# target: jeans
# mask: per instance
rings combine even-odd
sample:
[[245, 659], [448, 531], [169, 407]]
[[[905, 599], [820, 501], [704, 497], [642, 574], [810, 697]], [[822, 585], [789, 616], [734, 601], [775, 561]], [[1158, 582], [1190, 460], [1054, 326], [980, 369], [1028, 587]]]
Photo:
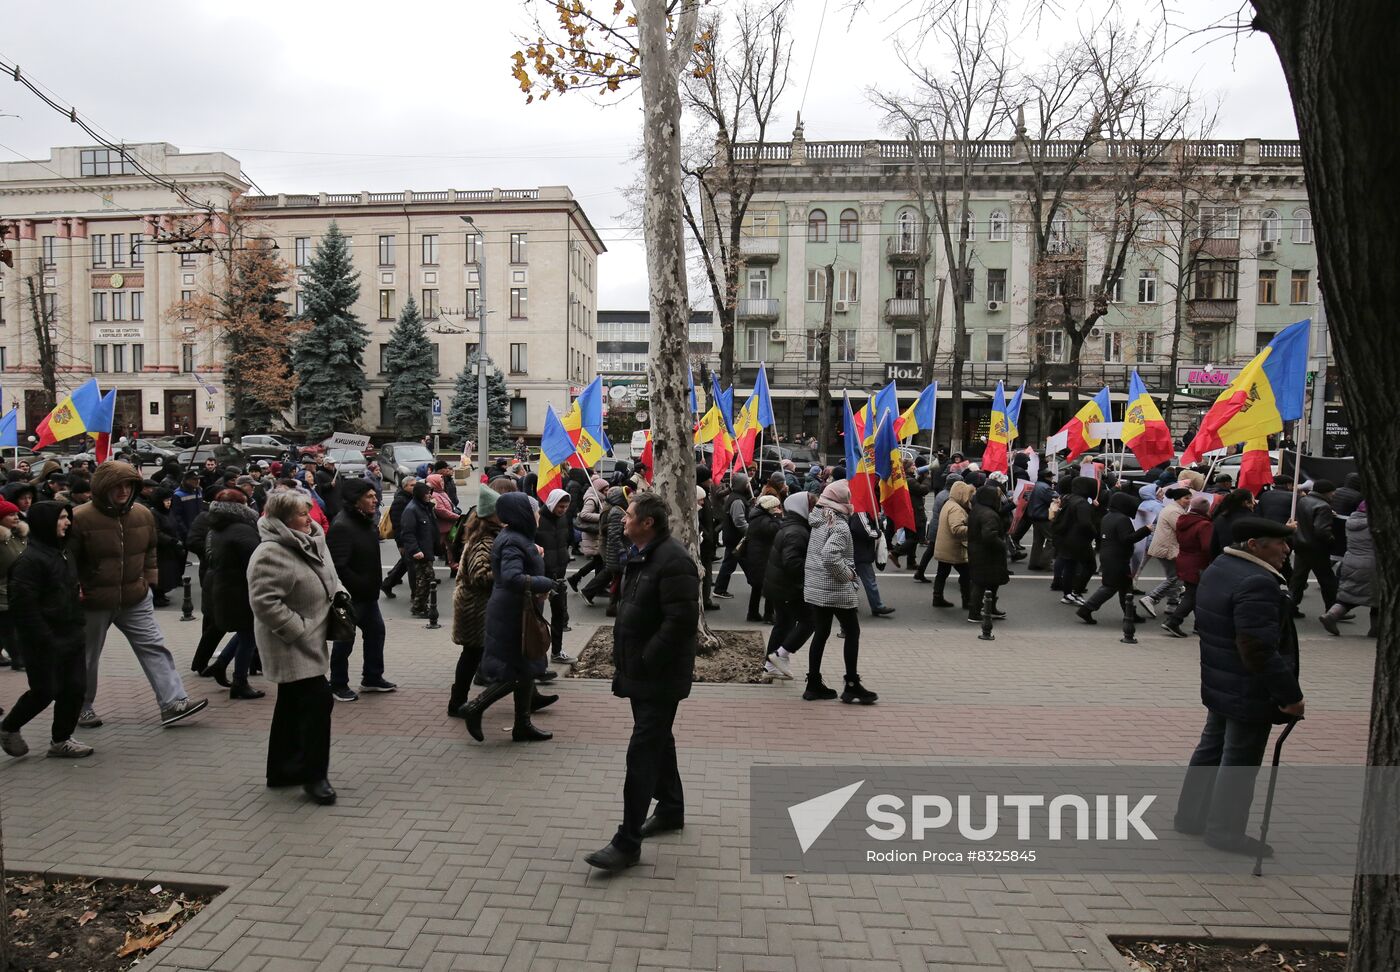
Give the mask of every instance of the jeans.
[[[355, 623], [362, 636], [362, 683], [372, 684], [382, 679], [384, 668], [385, 627], [377, 598], [372, 600], [352, 600], [352, 610]], [[337, 641], [332, 644], [330, 663], [330, 682], [333, 688], [347, 688], [349, 683], [349, 659], [353, 646], [353, 641]]]
[[235, 681], [246, 681], [256, 649], [256, 643], [252, 629], [233, 634], [218, 656], [218, 664], [226, 665], [231, 658], [234, 665], [234, 673], [233, 677]]
[[623, 821], [612, 841], [613, 845], [626, 852], [636, 852], [641, 846], [640, 828], [649, 815], [652, 799], [657, 800], [656, 814], [669, 821], [680, 822], [684, 816], [684, 794], [678, 766], [673, 728], [679, 700], [632, 698], [631, 702], [634, 724], [626, 755], [626, 775], [623, 793]]
[[97, 692], [99, 663], [109, 627], [115, 625], [127, 639], [151, 686], [160, 709], [164, 710], [187, 696], [172, 655], [165, 646], [161, 630], [155, 619], [152, 598], [149, 591], [140, 603], [125, 609], [86, 610], [86, 688], [83, 706], [91, 708]]
[[1178, 577], [1174, 559], [1157, 558], [1163, 566], [1166, 576], [1164, 580], [1150, 591], [1147, 596], [1156, 602], [1166, 597], [1175, 589], [1181, 586], [1181, 582]]
[[279, 684], [270, 730], [266, 777], [268, 786], [276, 787], [312, 783], [327, 779], [329, 762], [332, 713], [334, 702], [329, 683], [322, 675]]
[[871, 563], [856, 563], [855, 569], [860, 582], [864, 589], [872, 613], [884, 607], [878, 587], [876, 578], [875, 565]]
[[1235, 720], [1214, 712], [1208, 712], [1200, 740], [1191, 758], [1178, 803], [1175, 821], [1178, 830], [1227, 839], [1237, 838], [1244, 835], [1251, 807], [1256, 777], [1265, 752], [1272, 727], [1270, 723]]
[[795, 600], [778, 600], [771, 602], [774, 610], [774, 623], [766, 648], [767, 654], [773, 654], [780, 648], [786, 649], [790, 654], [797, 652], [812, 634], [814, 629], [812, 610], [800, 597]]
[[1338, 588], [1338, 583], [1329, 553], [1325, 551], [1306, 547], [1300, 547], [1294, 550], [1292, 572], [1289, 579], [1289, 587], [1295, 607], [1299, 604], [1306, 589], [1308, 573], [1312, 573], [1316, 576], [1321, 592], [1325, 607], [1330, 608], [1335, 601]]
[[739, 566], [739, 555], [733, 547], [727, 546], [725, 550], [725, 555], [721, 563], [718, 574], [718, 578], [714, 586], [714, 590], [720, 593], [727, 593], [731, 577]]
[[17, 732], [52, 703], [54, 707], [51, 735], [52, 742], [59, 743], [71, 738], [83, 704], [85, 671], [85, 657], [82, 651], [54, 654], [49, 645], [34, 646], [34, 650], [28, 650], [11, 641], [9, 646], [15, 658], [23, 660], [29, 688], [20, 697], [0, 724], [4, 732]]
[[826, 642], [829, 638], [833, 619], [839, 620], [844, 637], [844, 652], [845, 674], [848, 679], [858, 679], [858, 667], [860, 628], [857, 608], [835, 608], [820, 606], [812, 606], [814, 621], [814, 632], [809, 659], [808, 673], [810, 678], [820, 678], [822, 661]]

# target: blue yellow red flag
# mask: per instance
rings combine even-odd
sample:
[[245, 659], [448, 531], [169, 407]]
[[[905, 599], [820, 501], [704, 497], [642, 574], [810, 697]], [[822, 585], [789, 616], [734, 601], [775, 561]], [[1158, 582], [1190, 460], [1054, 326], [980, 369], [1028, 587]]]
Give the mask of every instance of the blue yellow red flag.
[[1007, 407], [1006, 415], [1008, 434], [1007, 432], [1008, 443], [1016, 440], [1019, 436], [1018, 430], [1019, 416], [1021, 410], [1023, 397], [1027, 382], [1023, 381]]
[[37, 426], [38, 438], [35, 449], [41, 449], [46, 446], [87, 432], [96, 428], [96, 413], [102, 397], [95, 378], [85, 382], [58, 403], [54, 410]]
[[19, 444], [17, 424], [17, 408], [13, 408], [0, 419], [0, 448], [17, 448]]
[[101, 398], [94, 417], [94, 432], [95, 436], [94, 457], [97, 463], [101, 464], [110, 458], [114, 419], [116, 390], [112, 389]]
[[548, 405], [540, 446], [540, 456], [538, 465], [536, 494], [542, 497], [547, 496], [552, 489], [563, 488], [565, 470], [575, 452], [575, 445], [568, 432], [554, 411], [552, 405]]
[[911, 530], [915, 527], [912, 499], [908, 489], [898, 438], [894, 428], [895, 416], [891, 411], [882, 415], [878, 421], [873, 449], [879, 486], [880, 504], [885, 514], [895, 526]]
[[896, 423], [895, 432], [898, 438], [906, 440], [921, 432], [933, 430], [935, 423], [938, 383], [935, 381], [923, 389], [914, 403], [902, 413]]
[[981, 471], [1009, 473], [1008, 456], [1009, 435], [1007, 409], [1003, 382], [998, 381], [995, 391], [991, 411], [988, 439], [981, 462]]
[[1148, 470], [1172, 459], [1175, 454], [1174, 442], [1169, 428], [1135, 368], [1131, 373], [1128, 397], [1124, 410], [1121, 439], [1124, 445], [1133, 452], [1143, 470]]
[[1068, 453], [1065, 461], [1072, 461], [1080, 455], [1099, 444], [1103, 439], [1090, 435], [1089, 424], [1107, 422], [1111, 411], [1110, 390], [1106, 386], [1083, 406], [1060, 431], [1066, 433]]

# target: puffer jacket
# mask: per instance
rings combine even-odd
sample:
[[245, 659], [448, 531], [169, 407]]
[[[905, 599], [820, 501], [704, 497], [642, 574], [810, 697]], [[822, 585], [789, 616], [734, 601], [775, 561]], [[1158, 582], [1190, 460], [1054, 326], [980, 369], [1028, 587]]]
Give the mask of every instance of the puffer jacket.
[[802, 602], [805, 566], [811, 530], [809, 519], [810, 495], [804, 491], [788, 496], [784, 503], [784, 514], [771, 548], [764, 576], [764, 594], [774, 602]]
[[1175, 560], [1180, 549], [1177, 533], [1177, 523], [1185, 511], [1178, 502], [1168, 500], [1158, 516], [1156, 525], [1147, 552], [1149, 556], [1167, 560]]
[[470, 531], [477, 522], [481, 531], [478, 538], [464, 547], [453, 595], [453, 616], [452, 641], [464, 647], [481, 648], [484, 643], [486, 609], [493, 583], [491, 564], [491, 553], [494, 542], [503, 525], [493, 520], [477, 520], [474, 512], [466, 527]]
[[8, 591], [11, 618], [19, 641], [17, 657], [33, 657], [35, 653], [70, 657], [84, 650], [86, 617], [80, 602], [77, 572], [64, 540], [57, 538], [56, 525], [63, 508], [60, 503], [36, 503], [30, 510], [31, 540], [9, 570]]
[[602, 516], [606, 511], [605, 486], [600, 486], [601, 479], [585, 491], [582, 502], [575, 520], [581, 534], [580, 549], [585, 556], [591, 557], [601, 555], [603, 551], [601, 544]]
[[[150, 586], [158, 581], [158, 551], [155, 521], [149, 509], [135, 502], [140, 490], [141, 477], [135, 468], [119, 461], [101, 465], [92, 478], [92, 501], [73, 510], [67, 549], [77, 568], [85, 610], [116, 610], [134, 607], [150, 595]], [[119, 508], [112, 499], [112, 491], [124, 484], [131, 485], [131, 499]]]
[[383, 579], [380, 556], [380, 541], [378, 529], [378, 517], [365, 514], [356, 508], [353, 499], [336, 518], [327, 536], [327, 545], [337, 572], [354, 601], [377, 601]]
[[254, 617], [255, 638], [267, 678], [279, 684], [328, 675], [330, 654], [326, 635], [331, 602], [336, 593], [343, 588], [336, 573], [323, 531], [313, 520], [309, 534], [300, 534], [275, 517], [263, 516], [257, 524], [261, 541], [249, 561], [247, 575], [250, 604]]
[[851, 532], [853, 559], [856, 564], [875, 564], [877, 557], [877, 540], [880, 535], [879, 527], [868, 514], [855, 513], [848, 520]]
[[1100, 514], [1090, 499], [1098, 494], [1098, 483], [1090, 477], [1076, 477], [1071, 484], [1070, 495], [1064, 498], [1060, 512], [1052, 522], [1052, 534], [1058, 554], [1077, 560], [1090, 560], [1094, 555], [1094, 545], [1099, 532]]
[[494, 540], [491, 556], [493, 586], [487, 606], [483, 658], [480, 669], [485, 680], [493, 682], [517, 681], [531, 676], [531, 665], [522, 652], [522, 615], [525, 597], [545, 594], [552, 590], [555, 582], [545, 574], [544, 563], [535, 545], [536, 518], [526, 494], [517, 492], [502, 495], [497, 502], [496, 515], [505, 527]]
[[934, 553], [938, 561], [951, 564], [965, 564], [968, 559], [968, 515], [976, 490], [968, 483], [957, 481], [952, 484], [948, 500], [940, 510]]
[[776, 537], [781, 525], [782, 518], [766, 511], [756, 504], [748, 511], [749, 528], [744, 540], [742, 555], [742, 565], [746, 577], [763, 578]]
[[614, 678], [612, 690], [618, 697], [674, 701], [686, 698], [690, 694], [697, 644], [697, 628], [700, 593], [698, 568], [685, 547], [670, 535], [663, 535], [629, 557], [622, 581], [613, 641]]
[[0, 525], [0, 612], [9, 611], [8, 591], [5, 580], [9, 575], [10, 569], [22, 554], [27, 544], [29, 526], [21, 520], [13, 531]]
[[1035, 484], [1027, 501], [1025, 516], [1032, 522], [1050, 522], [1049, 511], [1055, 497], [1055, 490], [1050, 482], [1040, 481]]
[[986, 588], [999, 587], [1009, 582], [1006, 542], [1007, 531], [1001, 514], [1002, 498], [999, 490], [993, 486], [984, 486], [976, 491], [972, 509], [968, 512], [967, 535], [967, 547], [972, 583]]
[[219, 630], [230, 633], [253, 630], [254, 619], [249, 599], [248, 578], [248, 564], [261, 541], [257, 514], [246, 505], [216, 502], [211, 504], [209, 511], [207, 585], [215, 623]]
[[571, 530], [567, 515], [557, 515], [542, 506], [536, 536], [536, 544], [542, 548], [546, 575], [556, 579], [566, 577], [569, 561], [569, 551], [571, 539]]
[[1335, 520], [1333, 508], [1329, 502], [1316, 494], [1308, 493], [1299, 498], [1295, 518], [1298, 525], [1295, 533], [1294, 546], [1318, 552], [1329, 552], [1334, 544]]
[[627, 503], [626, 492], [622, 486], [609, 487], [606, 497], [607, 509], [603, 531], [603, 553], [605, 566], [612, 571], [620, 570], [624, 553], [628, 545], [623, 528], [623, 520]]
[[1202, 574], [1211, 562], [1214, 524], [1206, 515], [1187, 511], [1178, 518], [1176, 528], [1178, 547], [1176, 563], [1178, 577], [1185, 583], [1198, 584]]
[[809, 516], [810, 533], [804, 572], [804, 599], [806, 603], [820, 607], [843, 609], [855, 609], [858, 605], [858, 588], [855, 569], [853, 543], [849, 524], [844, 516], [829, 509], [817, 508]]
[[439, 533], [431, 498], [421, 495], [429, 490], [424, 484], [415, 484], [414, 491], [418, 495], [407, 504], [400, 521], [397, 539], [406, 557], [413, 558], [416, 553], [423, 552], [425, 560], [432, 560], [438, 551]]
[[1337, 599], [1344, 604], [1355, 605], [1372, 605], [1375, 564], [1374, 541], [1367, 511], [1358, 511], [1351, 514], [1345, 521], [1346, 551], [1338, 571], [1339, 585]]
[[1103, 580], [1106, 585], [1118, 587], [1130, 582], [1130, 565], [1134, 546], [1151, 533], [1149, 526], [1135, 527], [1134, 521], [1140, 502], [1139, 496], [1124, 492], [1114, 492], [1109, 498], [1109, 510], [1102, 519], [1099, 543], [1099, 556]]

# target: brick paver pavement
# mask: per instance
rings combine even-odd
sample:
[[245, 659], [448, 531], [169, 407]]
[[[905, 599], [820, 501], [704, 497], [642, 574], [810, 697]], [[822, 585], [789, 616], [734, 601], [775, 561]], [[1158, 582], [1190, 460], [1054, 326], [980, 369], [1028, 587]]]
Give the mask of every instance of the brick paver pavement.
[[[77, 734], [99, 751], [83, 761], [7, 760], [0, 768], [9, 866], [70, 873], [140, 875], [227, 886], [215, 903], [142, 965], [162, 969], [290, 970], [431, 969], [1109, 969], [1104, 929], [1226, 930], [1238, 926], [1342, 933], [1351, 890], [1347, 879], [1231, 876], [1054, 876], [909, 877], [752, 875], [748, 868], [747, 778], [753, 762], [845, 763], [1182, 761], [1201, 727], [1195, 642], [1165, 639], [1150, 625], [1138, 646], [1119, 645], [1112, 623], [1081, 628], [1044, 588], [1044, 578], [1017, 577], [1004, 601], [1012, 615], [988, 644], [959, 616], [927, 608], [928, 588], [895, 573], [881, 579], [896, 618], [877, 622], [865, 615], [861, 671], [882, 699], [873, 709], [801, 702], [799, 682], [762, 686], [699, 686], [680, 710], [677, 729], [688, 808], [686, 830], [645, 847], [642, 865], [612, 880], [591, 873], [580, 856], [607, 841], [618, 820], [629, 712], [602, 684], [567, 680], [561, 702], [538, 718], [557, 734], [552, 742], [526, 746], [507, 741], [508, 699], [489, 714], [487, 744], [475, 745], [443, 709], [455, 655], [447, 626], [432, 633], [407, 617], [406, 597], [388, 603], [388, 674], [401, 691], [336, 707], [332, 774], [339, 805], [315, 808], [298, 792], [263, 787], [266, 731], [274, 699], [232, 703], [210, 683], [188, 676], [188, 689], [214, 699], [206, 715], [174, 729], [160, 729], [148, 686], [119, 635], [108, 642], [98, 707], [107, 725]], [[1291, 763], [1360, 762], [1363, 757], [1374, 643], [1355, 636], [1331, 640], [1303, 623], [1308, 720], [1288, 743]], [[181, 666], [187, 666], [200, 627], [158, 613]], [[572, 598], [575, 626], [567, 645], [579, 648], [603, 615]], [[0, 703], [10, 705], [21, 690], [22, 675], [0, 673]], [[742, 616], [745, 592], [741, 580], [721, 616]], [[26, 730], [38, 753], [47, 727], [42, 717]], [[838, 641], [828, 670], [840, 672]]]

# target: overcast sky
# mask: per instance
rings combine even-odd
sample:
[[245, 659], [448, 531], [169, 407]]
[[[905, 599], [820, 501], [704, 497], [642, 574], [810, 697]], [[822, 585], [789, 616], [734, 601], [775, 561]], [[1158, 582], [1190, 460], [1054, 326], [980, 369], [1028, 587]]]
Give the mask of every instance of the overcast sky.
[[[130, 6], [51, 0], [41, 4], [7, 5], [0, 53], [119, 141], [168, 141], [187, 151], [219, 149], [231, 153], [264, 192], [332, 192], [569, 186], [610, 248], [599, 269], [601, 308], [640, 308], [646, 305], [644, 256], [638, 235], [627, 225], [619, 187], [630, 181], [641, 110], [635, 96], [602, 105], [576, 95], [527, 106], [510, 73], [509, 58], [528, 22], [523, 0], [408, 0], [398, 3], [243, 0], [235, 5], [146, 0]], [[846, 0], [796, 0], [791, 81], [774, 131], [786, 139], [800, 105], [808, 140], [881, 138], [880, 118], [865, 94], [873, 86], [896, 91], [905, 85], [903, 70], [891, 54], [898, 23], [887, 15], [905, 0], [866, 0], [869, 11], [852, 19]], [[1296, 129], [1281, 70], [1266, 37], [1245, 35], [1234, 41], [1188, 39], [1175, 45], [1162, 68], [1165, 77], [1220, 99], [1219, 137], [1293, 138]], [[0, 138], [0, 158], [46, 158], [50, 146], [86, 143], [83, 133], [14, 82], [0, 78], [0, 115]], [[1049, 24], [1013, 26], [1019, 58], [1029, 60], [1069, 39], [1097, 13], [1073, 0]], [[1213, 14], [1211, 0], [1184, 0], [1178, 19], [1194, 23]], [[1160, 0], [1120, 0], [1121, 9], [1155, 20]]]

